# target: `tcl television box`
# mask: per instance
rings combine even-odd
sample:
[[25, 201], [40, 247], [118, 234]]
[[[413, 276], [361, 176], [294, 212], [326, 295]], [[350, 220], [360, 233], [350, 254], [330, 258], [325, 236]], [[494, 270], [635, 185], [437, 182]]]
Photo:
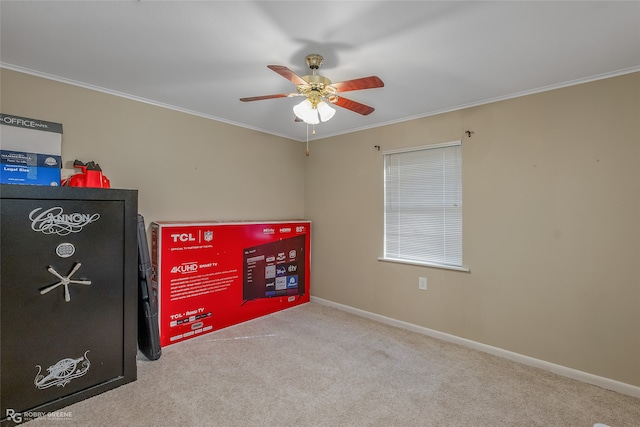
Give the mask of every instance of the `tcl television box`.
[[62, 124], [27, 118], [6, 114], [0, 114], [0, 183], [56, 186], [60, 186], [61, 154]]
[[310, 298], [310, 251], [311, 221], [228, 222], [206, 221], [202, 222], [152, 222], [151, 227], [151, 254], [153, 271], [152, 286], [158, 293], [159, 309], [160, 345], [165, 346], [301, 304], [308, 302]]

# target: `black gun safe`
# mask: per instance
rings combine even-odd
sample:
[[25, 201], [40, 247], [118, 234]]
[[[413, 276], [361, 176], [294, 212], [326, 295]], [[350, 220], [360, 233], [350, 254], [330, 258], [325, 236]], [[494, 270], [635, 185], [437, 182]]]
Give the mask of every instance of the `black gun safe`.
[[28, 421], [30, 415], [52, 412], [79, 401], [136, 380], [137, 328], [137, 190], [127, 190], [19, 185], [0, 185], [0, 192], [0, 418], [3, 426]]

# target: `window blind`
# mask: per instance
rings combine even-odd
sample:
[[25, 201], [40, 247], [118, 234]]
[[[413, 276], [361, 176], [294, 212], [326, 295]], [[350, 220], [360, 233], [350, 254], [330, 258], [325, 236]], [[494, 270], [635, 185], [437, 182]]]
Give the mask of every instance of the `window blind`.
[[384, 257], [398, 260], [430, 263], [462, 267], [462, 190], [461, 167], [461, 146], [460, 141], [431, 147], [427, 146], [405, 151], [384, 153], [385, 226], [384, 235]]

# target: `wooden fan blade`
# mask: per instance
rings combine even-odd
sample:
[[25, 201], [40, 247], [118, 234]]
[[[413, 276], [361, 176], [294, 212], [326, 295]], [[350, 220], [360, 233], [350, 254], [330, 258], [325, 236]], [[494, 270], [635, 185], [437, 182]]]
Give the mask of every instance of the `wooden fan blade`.
[[334, 104], [346, 109], [353, 111], [362, 115], [367, 115], [371, 113], [375, 110], [374, 108], [343, 97], [338, 97]]
[[245, 102], [261, 100], [269, 99], [273, 99], [287, 97], [291, 96], [291, 94], [276, 94], [272, 95], [269, 95], [252, 97], [240, 98], [240, 101]]
[[380, 78], [376, 76], [367, 77], [345, 81], [334, 83], [331, 85], [339, 92], [343, 92], [357, 90], [369, 89], [373, 88], [384, 87], [384, 84]]
[[303, 84], [308, 84], [303, 79], [285, 66], [273, 65], [268, 65], [267, 67], [272, 70], [289, 80], [296, 85]]

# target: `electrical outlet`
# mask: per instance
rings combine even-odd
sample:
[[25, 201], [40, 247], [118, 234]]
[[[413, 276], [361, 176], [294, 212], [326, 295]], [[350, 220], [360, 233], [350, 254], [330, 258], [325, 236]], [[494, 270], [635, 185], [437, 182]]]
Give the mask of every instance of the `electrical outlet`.
[[427, 290], [427, 278], [425, 277], [419, 277], [419, 289], [422, 290]]

